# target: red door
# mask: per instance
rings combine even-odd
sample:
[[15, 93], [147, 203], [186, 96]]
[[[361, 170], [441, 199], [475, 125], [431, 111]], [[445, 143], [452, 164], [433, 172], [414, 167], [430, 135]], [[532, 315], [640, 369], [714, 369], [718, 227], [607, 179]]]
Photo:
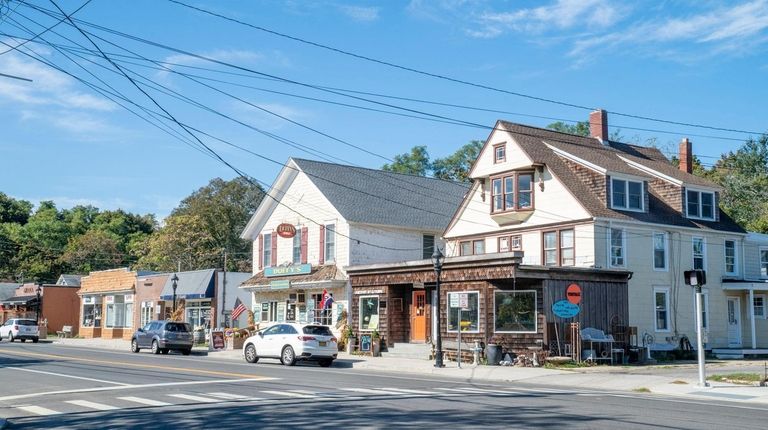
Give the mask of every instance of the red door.
[[417, 342], [418, 341], [422, 342], [426, 341], [426, 296], [425, 291], [414, 291], [413, 294], [410, 312], [411, 318], [411, 341]]

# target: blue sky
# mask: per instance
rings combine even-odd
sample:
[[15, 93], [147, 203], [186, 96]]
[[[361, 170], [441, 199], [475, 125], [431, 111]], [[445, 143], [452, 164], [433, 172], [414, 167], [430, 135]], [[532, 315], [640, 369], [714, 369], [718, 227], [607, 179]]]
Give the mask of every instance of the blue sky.
[[[509, 91], [607, 111], [751, 132], [765, 132], [768, 94], [768, 1], [726, 2], [709, 1], [613, 2], [599, 0], [524, 2], [454, 0], [363, 2], [327, 1], [182, 1], [260, 27], [393, 63]], [[542, 127], [557, 119], [586, 121], [589, 111], [454, 83], [352, 58], [207, 15], [164, 0], [92, 1], [75, 15], [95, 42], [179, 121], [207, 134], [198, 136], [230, 163], [259, 180], [270, 184], [281, 166], [228, 145], [237, 145], [281, 163], [294, 156], [376, 167], [415, 145], [426, 145], [433, 158], [447, 155], [471, 139], [485, 139], [489, 129], [424, 120], [338, 105], [342, 103], [396, 113], [424, 112], [491, 127], [498, 118]], [[144, 121], [77, 80], [17, 51], [24, 51], [104, 88], [108, 85], [138, 106], [159, 110], [108, 63], [83, 49], [94, 49], [87, 39], [68, 23], [62, 23], [13, 52], [0, 43], [0, 72], [32, 79], [33, 83], [0, 77], [0, 192], [35, 202], [48, 198], [64, 208], [79, 204], [166, 216], [183, 198], [215, 177], [233, 178], [234, 171]], [[653, 138], [664, 151], [675, 151], [680, 138], [688, 135], [705, 164], [712, 164], [720, 153], [737, 148], [750, 134], [675, 125], [609, 114], [609, 124], [620, 128], [625, 141], [642, 144]], [[12, 1], [2, 9], [1, 33], [22, 38], [40, 32], [57, 21], [42, 11]], [[215, 63], [124, 38], [87, 25], [86, 21], [221, 62]], [[351, 90], [500, 111], [505, 113], [444, 106], [347, 92]], [[158, 91], [162, 89], [194, 100], [213, 111], [202, 110]], [[68, 14], [83, 4], [82, 0], [57, 2]], [[15, 47], [23, 40], [0, 35], [2, 42]], [[195, 73], [210, 89], [178, 73]], [[31, 0], [29, 4], [53, 10], [49, 1]], [[161, 62], [161, 66], [128, 56], [137, 55]], [[316, 131], [295, 125], [272, 114], [286, 117]], [[307, 85], [335, 88], [333, 94]], [[181, 129], [164, 121], [176, 133]]]

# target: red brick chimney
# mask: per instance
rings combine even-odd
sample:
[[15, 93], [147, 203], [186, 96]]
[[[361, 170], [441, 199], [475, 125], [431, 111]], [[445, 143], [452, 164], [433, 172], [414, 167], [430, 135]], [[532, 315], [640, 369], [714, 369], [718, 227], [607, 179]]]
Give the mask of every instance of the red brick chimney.
[[608, 127], [607, 112], [602, 109], [592, 111], [589, 116], [590, 133], [592, 137], [599, 139], [602, 143], [607, 144], [608, 140]]
[[679, 145], [679, 168], [680, 170], [688, 173], [692, 173], [693, 167], [693, 162], [692, 145], [691, 141], [687, 138], [683, 138]]

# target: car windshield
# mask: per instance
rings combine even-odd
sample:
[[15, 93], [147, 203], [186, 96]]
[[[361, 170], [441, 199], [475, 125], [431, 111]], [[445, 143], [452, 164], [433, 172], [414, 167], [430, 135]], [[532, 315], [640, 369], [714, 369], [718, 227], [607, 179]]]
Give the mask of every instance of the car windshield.
[[30, 326], [36, 326], [37, 324], [37, 322], [33, 320], [17, 320], [17, 325]]
[[186, 323], [181, 323], [171, 322], [166, 324], [165, 330], [171, 332], [191, 332], [191, 327], [190, 325]]
[[309, 335], [313, 335], [332, 336], [332, 333], [328, 327], [324, 326], [305, 326], [303, 329], [303, 333]]

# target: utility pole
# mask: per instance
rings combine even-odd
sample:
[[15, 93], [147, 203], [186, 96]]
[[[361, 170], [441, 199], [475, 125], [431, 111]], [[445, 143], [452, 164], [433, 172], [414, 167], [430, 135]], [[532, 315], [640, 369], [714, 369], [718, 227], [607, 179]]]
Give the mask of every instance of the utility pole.
[[225, 312], [226, 306], [226, 284], [227, 262], [227, 252], [226, 247], [223, 251], [223, 259], [224, 263], [223, 263], [222, 286], [222, 302], [220, 306], [221, 308], [221, 313], [224, 324], [226, 324], [226, 316]]
[[685, 283], [695, 288], [695, 305], [696, 319], [697, 341], [698, 371], [699, 380], [698, 385], [702, 387], [707, 387], [710, 385], [706, 382], [705, 369], [705, 354], [703, 340], [702, 296], [702, 285], [706, 284], [706, 272], [703, 270], [684, 271]]

